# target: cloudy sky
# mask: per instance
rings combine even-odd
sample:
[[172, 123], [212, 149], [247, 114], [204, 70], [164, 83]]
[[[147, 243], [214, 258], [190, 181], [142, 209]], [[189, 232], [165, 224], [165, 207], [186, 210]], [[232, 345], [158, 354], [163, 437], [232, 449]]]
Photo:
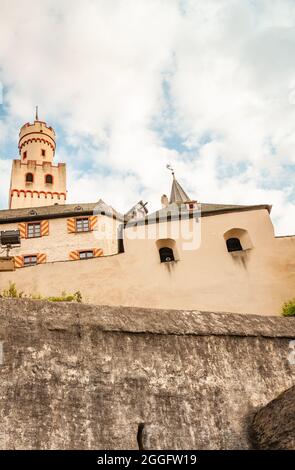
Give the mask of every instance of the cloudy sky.
[[68, 166], [69, 202], [95, 201], [101, 198], [123, 212], [140, 199], [147, 200], [150, 211], [159, 207], [161, 194], [170, 192], [171, 177], [166, 167], [167, 162], [175, 168], [177, 177], [190, 196], [202, 202], [249, 204], [273, 204], [272, 216], [277, 234], [295, 234], [295, 0], [25, 0], [0, 0], [0, 80], [2, 88], [2, 104], [0, 108], [0, 208], [7, 207], [11, 158], [17, 158], [17, 141], [19, 126], [34, 118], [34, 105], [39, 104], [39, 116], [56, 129], [58, 141], [56, 161], [65, 161]]

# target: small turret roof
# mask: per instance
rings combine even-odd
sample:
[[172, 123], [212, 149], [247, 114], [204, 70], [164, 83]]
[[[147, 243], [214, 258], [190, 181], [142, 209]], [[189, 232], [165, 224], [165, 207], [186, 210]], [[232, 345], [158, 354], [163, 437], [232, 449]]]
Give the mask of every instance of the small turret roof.
[[190, 198], [176, 179], [173, 171], [173, 179], [171, 191], [170, 199], [169, 203], [177, 203], [186, 202], [190, 201]]

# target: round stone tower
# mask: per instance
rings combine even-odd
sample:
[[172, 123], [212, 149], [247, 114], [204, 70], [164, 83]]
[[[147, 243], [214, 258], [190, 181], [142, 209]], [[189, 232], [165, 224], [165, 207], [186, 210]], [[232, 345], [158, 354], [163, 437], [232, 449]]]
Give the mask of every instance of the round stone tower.
[[56, 146], [56, 139], [54, 130], [43, 121], [39, 120], [36, 108], [36, 117], [33, 123], [26, 123], [21, 127], [19, 135], [19, 144], [18, 144], [20, 159], [13, 160], [12, 164], [11, 181], [9, 199], [9, 206], [11, 209], [18, 208], [46, 206], [56, 204], [64, 204], [66, 200], [66, 165], [63, 163], [53, 164]]
[[27, 123], [21, 127], [19, 135], [19, 143], [18, 145], [20, 157], [22, 162], [26, 162], [29, 160], [34, 160], [40, 162], [46, 161], [52, 163], [54, 157], [56, 145], [55, 138], [55, 131], [43, 121], [35, 120], [33, 124]]

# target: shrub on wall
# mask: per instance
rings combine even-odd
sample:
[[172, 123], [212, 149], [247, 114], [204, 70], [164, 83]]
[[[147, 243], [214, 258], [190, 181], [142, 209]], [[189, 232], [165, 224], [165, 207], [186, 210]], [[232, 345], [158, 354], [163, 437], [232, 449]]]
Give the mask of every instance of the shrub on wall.
[[15, 283], [11, 283], [10, 281], [8, 288], [3, 290], [0, 294], [0, 298], [21, 298], [25, 297], [24, 293], [21, 291], [20, 293], [17, 289]]
[[79, 290], [73, 294], [69, 294], [63, 291], [60, 296], [43, 297], [38, 294], [25, 294], [23, 291], [19, 292], [16, 287], [15, 283], [9, 283], [9, 287], [3, 290], [0, 294], [0, 298], [26, 298], [34, 300], [45, 300], [55, 302], [77, 302], [82, 303], [82, 296]]
[[283, 306], [282, 312], [283, 316], [295, 316], [295, 298], [285, 303]]
[[56, 296], [48, 297], [46, 300], [54, 302], [66, 301], [69, 302], [77, 302], [81, 303], [82, 301], [82, 296], [80, 292], [79, 291], [72, 294], [67, 294], [66, 292], [62, 292], [61, 296]]

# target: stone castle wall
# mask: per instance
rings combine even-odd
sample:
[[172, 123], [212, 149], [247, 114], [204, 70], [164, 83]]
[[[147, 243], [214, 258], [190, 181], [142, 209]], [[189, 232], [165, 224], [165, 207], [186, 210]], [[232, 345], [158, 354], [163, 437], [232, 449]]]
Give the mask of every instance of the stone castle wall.
[[292, 366], [290, 343], [295, 337], [295, 319], [211, 313], [207, 312], [97, 306], [65, 303], [61, 304], [38, 301], [0, 299], [0, 339], [3, 351], [3, 359], [0, 368], [0, 414], [1, 420], [0, 449], [137, 449], [138, 426], [143, 423], [143, 444], [146, 449], [246, 449], [252, 446], [248, 431], [249, 424], [257, 411], [282, 392], [295, 384], [295, 364]]

